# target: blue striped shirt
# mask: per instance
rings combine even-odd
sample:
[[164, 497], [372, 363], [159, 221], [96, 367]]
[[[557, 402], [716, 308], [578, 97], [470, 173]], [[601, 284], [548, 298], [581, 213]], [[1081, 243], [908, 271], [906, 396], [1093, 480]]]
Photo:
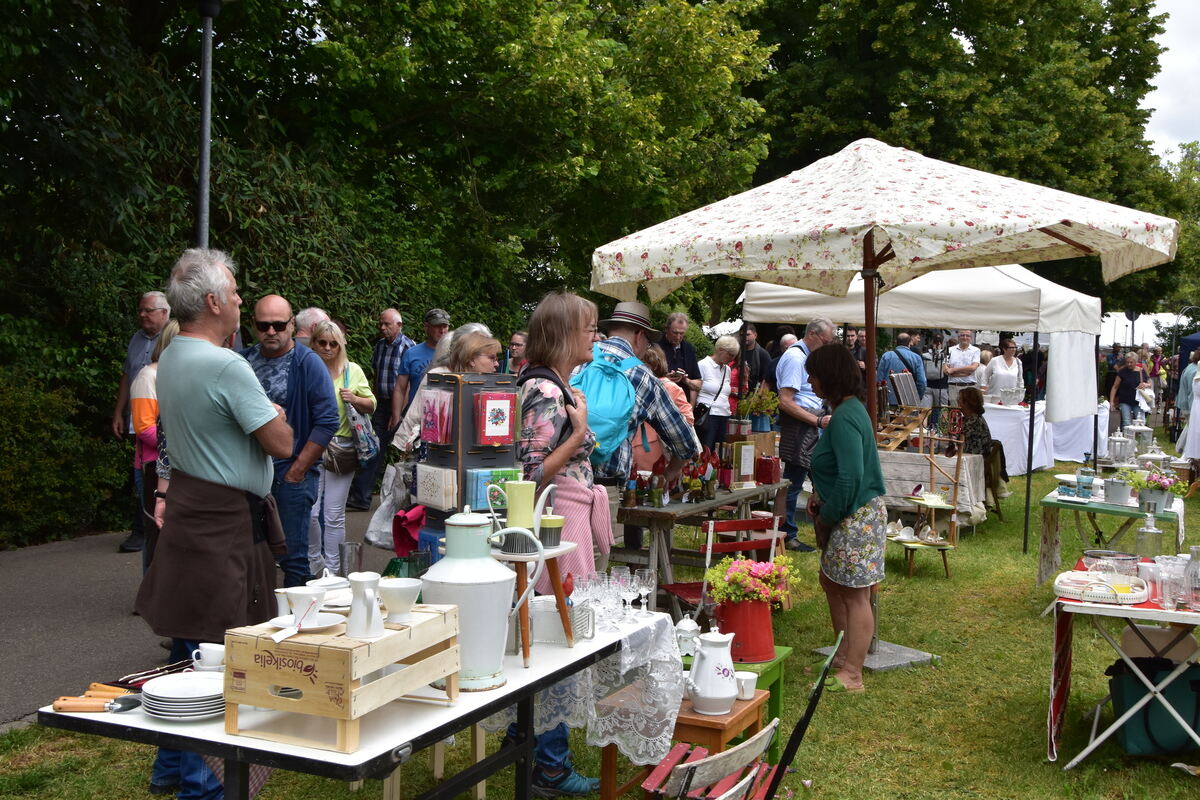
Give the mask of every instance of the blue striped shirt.
[[[661, 383], [645, 365], [639, 365], [626, 372], [635, 390], [636, 407], [629, 424], [629, 434], [605, 464], [595, 472], [598, 477], [628, 478], [633, 463], [631, 438], [643, 422], [648, 423], [658, 434], [665, 451], [678, 458], [687, 459], [697, 456], [700, 450], [698, 441], [691, 427], [678, 409]], [[634, 355], [631, 345], [620, 337], [611, 337], [598, 343], [602, 351], [619, 359]]]
[[386, 398], [389, 403], [400, 368], [400, 364], [403, 354], [415, 344], [411, 339], [400, 332], [391, 343], [384, 338], [380, 338], [375, 345], [372, 360], [372, 365], [375, 372], [375, 378], [377, 397]]

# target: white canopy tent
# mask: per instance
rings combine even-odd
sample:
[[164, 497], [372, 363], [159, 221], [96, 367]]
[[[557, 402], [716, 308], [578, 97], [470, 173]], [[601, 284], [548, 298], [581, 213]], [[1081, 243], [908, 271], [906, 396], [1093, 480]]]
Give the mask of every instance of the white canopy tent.
[[[1063, 287], [1016, 264], [927, 273], [878, 295], [878, 324], [893, 327], [950, 327], [1048, 333], [1072, 331], [1096, 335], [1101, 332], [1101, 300]], [[863, 279], [856, 275], [846, 297], [832, 297], [811, 291], [762, 282], [746, 283], [742, 316], [748, 321], [805, 322], [815, 314], [854, 324], [864, 324]]]
[[[930, 272], [878, 295], [877, 321], [880, 326], [911, 328], [964, 328], [1049, 333], [1051, 352], [1048, 367], [1047, 420], [1056, 421], [1094, 414], [1097, 391], [1093, 356], [1095, 337], [1101, 330], [1101, 300], [1063, 287], [1016, 264]], [[864, 286], [861, 277], [853, 279], [847, 297], [833, 297], [806, 290], [759, 282], [748, 282], [743, 298], [743, 319], [759, 322], [806, 322], [814, 316], [825, 316], [836, 322], [862, 324], [864, 316]]]

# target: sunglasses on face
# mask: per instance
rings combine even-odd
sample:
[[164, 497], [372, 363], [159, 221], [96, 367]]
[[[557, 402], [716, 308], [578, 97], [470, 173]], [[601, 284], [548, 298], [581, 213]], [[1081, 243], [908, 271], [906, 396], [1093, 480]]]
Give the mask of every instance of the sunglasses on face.
[[254, 324], [257, 330], [260, 332], [266, 333], [272, 330], [279, 332], [284, 332], [291, 321], [291, 319], [283, 321], [264, 321], [256, 320]]
[[340, 343], [334, 340], [319, 339], [314, 341], [318, 347], [336, 349], [341, 347]]

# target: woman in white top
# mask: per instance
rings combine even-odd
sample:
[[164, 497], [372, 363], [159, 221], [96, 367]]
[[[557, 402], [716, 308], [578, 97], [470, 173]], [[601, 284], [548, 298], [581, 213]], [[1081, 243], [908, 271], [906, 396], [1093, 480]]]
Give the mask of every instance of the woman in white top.
[[1017, 347], [1014, 341], [1010, 339], [1003, 339], [1001, 343], [1001, 355], [992, 359], [988, 364], [984, 383], [988, 394], [998, 395], [1003, 389], [1023, 388], [1023, 377], [1022, 364], [1016, 356]]
[[974, 375], [975, 382], [980, 391], [987, 392], [986, 383], [988, 371], [988, 366], [992, 358], [991, 350], [986, 347], [980, 347], [980, 366], [976, 368]]
[[729, 397], [732, 389], [730, 364], [736, 359], [740, 348], [737, 339], [731, 336], [722, 336], [716, 341], [712, 355], [701, 360], [698, 364], [702, 382], [697, 400], [697, 407], [706, 406], [710, 409], [707, 417], [695, 427], [702, 447], [713, 448], [716, 443], [725, 441], [727, 425], [731, 412]]

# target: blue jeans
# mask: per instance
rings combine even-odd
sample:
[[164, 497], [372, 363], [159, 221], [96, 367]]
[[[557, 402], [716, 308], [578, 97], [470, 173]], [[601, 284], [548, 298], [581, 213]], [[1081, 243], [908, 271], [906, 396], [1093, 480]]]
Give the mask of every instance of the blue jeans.
[[284, 572], [284, 588], [304, 585], [311, 578], [308, 559], [309, 522], [312, 508], [317, 498], [319, 478], [315, 467], [309, 470], [301, 482], [293, 484], [283, 479], [289, 465], [278, 467], [271, 491], [275, 499], [287, 546], [287, 553], [277, 559]]
[[133, 481], [134, 509], [130, 531], [132, 535], [143, 537], [145, 532], [143, 505], [144, 485], [142, 472], [140, 468], [136, 467], [132, 471]]
[[[160, 786], [179, 786], [177, 797], [181, 800], [217, 800], [223, 796], [223, 786], [206, 764], [200, 754], [163, 748], [159, 748], [152, 770], [150, 783]], [[173, 639], [169, 658], [172, 663], [189, 658], [198, 645], [196, 641]]]
[[782, 471], [782, 476], [790, 481], [787, 493], [786, 516], [780, 527], [785, 533], [787, 539], [796, 539], [798, 530], [794, 520], [798, 500], [801, 493], [803, 484], [808, 474], [808, 468], [798, 464], [784, 462], [784, 467]]
[[[566, 763], [569, 756], [569, 730], [565, 722], [535, 737], [535, 762], [538, 767], [557, 773], [566, 767]], [[517, 728], [515, 722], [508, 727], [507, 738], [515, 738], [517, 734]]]
[[715, 416], [710, 414], [697, 430], [701, 446], [710, 450], [714, 450], [717, 443], [725, 441], [728, 424], [730, 417], [726, 416]]
[[1132, 424], [1132, 419], [1135, 412], [1135, 406], [1132, 404], [1122, 403], [1118, 403], [1118, 408], [1120, 413], [1122, 429]]

